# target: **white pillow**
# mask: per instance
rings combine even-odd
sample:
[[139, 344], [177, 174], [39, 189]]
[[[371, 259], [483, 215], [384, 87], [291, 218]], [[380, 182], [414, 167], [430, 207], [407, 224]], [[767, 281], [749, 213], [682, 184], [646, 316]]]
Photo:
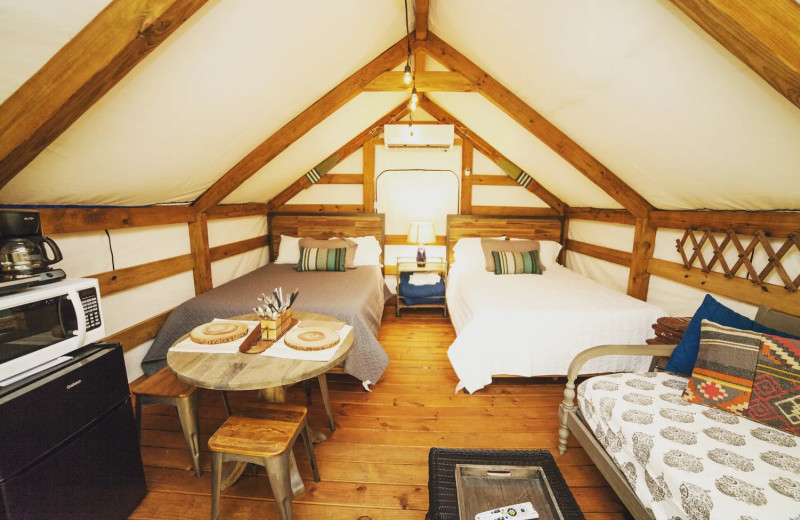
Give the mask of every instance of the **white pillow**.
[[353, 262], [353, 267], [362, 266], [374, 265], [381, 266], [380, 257], [382, 253], [382, 249], [377, 239], [373, 236], [365, 236], [361, 237], [346, 237], [349, 239], [355, 241], [358, 246], [355, 255]]
[[[555, 241], [534, 239], [540, 241], [539, 261], [546, 268], [557, 264], [557, 259], [563, 244]], [[510, 238], [510, 240], [527, 240], [529, 239], [515, 238]]]
[[281, 235], [278, 258], [273, 262], [276, 264], [297, 264], [300, 259], [299, 237], [294, 237], [283, 235]]
[[[481, 237], [466, 237], [458, 240], [453, 249], [454, 261], [458, 266], [470, 268], [477, 267], [484, 271], [486, 262], [483, 249], [481, 245]], [[497, 237], [484, 237], [487, 238], [503, 240], [505, 236]]]

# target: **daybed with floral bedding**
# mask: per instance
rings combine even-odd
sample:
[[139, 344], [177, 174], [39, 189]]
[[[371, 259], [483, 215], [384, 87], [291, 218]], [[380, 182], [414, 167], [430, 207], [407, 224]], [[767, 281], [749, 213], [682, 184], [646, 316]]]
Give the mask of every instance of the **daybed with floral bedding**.
[[[604, 355], [646, 354], [656, 356], [685, 356], [685, 352], [676, 350], [676, 345], [599, 346], [580, 353], [570, 365], [564, 400], [560, 407], [559, 451], [564, 454], [570, 431], [577, 438], [636, 520], [702, 519], [707, 520], [800, 520], [800, 385], [800, 342], [768, 335], [775, 332], [790, 338], [800, 335], [800, 318], [762, 308], [747, 331], [722, 326], [696, 315], [701, 344], [697, 361], [688, 356], [690, 376], [665, 371], [613, 374], [590, 378], [577, 387], [578, 408], [574, 407], [576, 377], [585, 361]], [[782, 365], [775, 373], [787, 375], [786, 381], [759, 380], [771, 361]], [[759, 371], [748, 389], [745, 374], [739, 367], [750, 363]], [[708, 365], [708, 358], [721, 353], [720, 365]], [[728, 372], [728, 376], [711, 371], [709, 367]], [[753, 351], [736, 343], [752, 343]], [[666, 367], [677, 371], [674, 363]]]

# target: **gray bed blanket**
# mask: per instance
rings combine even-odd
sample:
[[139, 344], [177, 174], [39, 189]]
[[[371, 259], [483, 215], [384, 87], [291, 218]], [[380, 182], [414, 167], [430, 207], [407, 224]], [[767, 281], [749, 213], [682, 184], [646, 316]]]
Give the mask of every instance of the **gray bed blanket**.
[[297, 272], [294, 265], [282, 264], [269, 264], [184, 302], [171, 313], [142, 362], [143, 371], [150, 376], [165, 366], [167, 351], [174, 342], [195, 327], [214, 319], [252, 313], [262, 292], [269, 294], [275, 287], [282, 287], [285, 296], [298, 287], [301, 291], [293, 306], [294, 310], [325, 314], [338, 318], [354, 327], [354, 345], [343, 366], [346, 372], [363, 381], [377, 382], [388, 365], [388, 356], [376, 338], [381, 321], [384, 305], [390, 294], [378, 266], [364, 266], [342, 272]]

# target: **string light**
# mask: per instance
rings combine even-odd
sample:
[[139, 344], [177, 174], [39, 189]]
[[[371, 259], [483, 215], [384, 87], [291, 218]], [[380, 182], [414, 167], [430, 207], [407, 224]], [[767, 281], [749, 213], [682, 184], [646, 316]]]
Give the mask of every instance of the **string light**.
[[415, 85], [413, 89], [412, 88], [412, 92], [411, 99], [412, 103], [417, 104], [419, 103], [419, 100], [416, 88], [415, 89]]
[[410, 85], [412, 81], [412, 74], [410, 65], [407, 61], [404, 71], [403, 81], [405, 85]]
[[411, 68], [410, 64], [411, 56], [410, 37], [408, 17], [408, 9], [407, 0], [405, 0], [405, 16], [406, 22], [407, 44], [407, 62], [404, 71], [403, 81], [405, 85], [411, 85], [413, 77]]

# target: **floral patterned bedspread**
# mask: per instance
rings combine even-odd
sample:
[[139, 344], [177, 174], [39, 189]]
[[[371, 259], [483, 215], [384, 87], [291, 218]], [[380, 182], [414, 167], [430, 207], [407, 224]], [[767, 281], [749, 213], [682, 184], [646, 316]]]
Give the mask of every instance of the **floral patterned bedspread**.
[[578, 401], [581, 412], [597, 438], [625, 475], [639, 498], [657, 520], [800, 520], [800, 438], [720, 410], [686, 402], [680, 398], [688, 378], [668, 373], [629, 373], [593, 377], [578, 387]]

